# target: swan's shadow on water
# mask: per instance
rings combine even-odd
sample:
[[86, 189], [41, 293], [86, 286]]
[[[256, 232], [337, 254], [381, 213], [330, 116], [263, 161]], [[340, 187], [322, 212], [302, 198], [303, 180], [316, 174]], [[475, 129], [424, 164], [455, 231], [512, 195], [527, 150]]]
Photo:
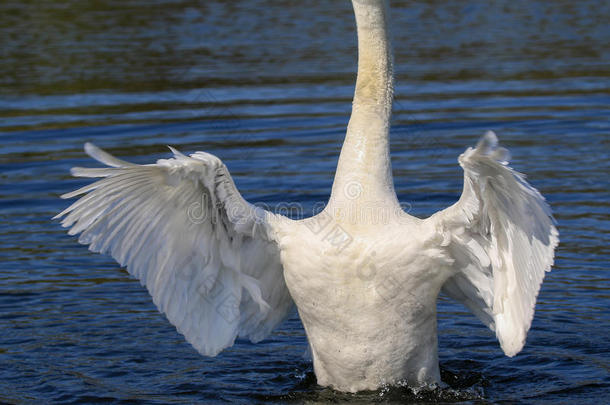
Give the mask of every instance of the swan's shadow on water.
[[381, 403], [385, 404], [460, 403], [475, 403], [479, 404], [490, 403], [484, 397], [484, 387], [489, 385], [488, 380], [480, 373], [464, 369], [472, 365], [466, 365], [463, 370], [458, 371], [450, 370], [441, 364], [441, 377], [446, 386], [441, 388], [437, 386], [416, 389], [405, 386], [387, 386], [375, 391], [365, 391], [354, 394], [339, 392], [330, 388], [317, 386], [316, 379], [311, 363], [299, 365], [301, 379], [288, 394], [265, 396], [259, 399], [267, 403], [312, 404], [344, 403], [359, 404]]

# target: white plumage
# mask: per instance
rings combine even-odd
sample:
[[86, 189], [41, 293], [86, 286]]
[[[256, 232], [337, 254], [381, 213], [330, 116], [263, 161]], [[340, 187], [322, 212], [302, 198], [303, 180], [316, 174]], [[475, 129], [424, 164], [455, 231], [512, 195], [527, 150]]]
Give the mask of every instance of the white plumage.
[[553, 262], [554, 250], [558, 243], [558, 232], [554, 226], [550, 210], [541, 194], [527, 183], [523, 175], [512, 170], [508, 165], [508, 151], [497, 147], [497, 138], [491, 130], [485, 134], [475, 149], [470, 148], [460, 156], [459, 161], [464, 170], [464, 188], [460, 200], [453, 206], [429, 218], [441, 232], [450, 232], [447, 248], [455, 262], [453, 266], [456, 272], [443, 286], [443, 291], [466, 306], [495, 332], [504, 352], [509, 356], [517, 354], [522, 348], [533, 317], [536, 298], [546, 271], [550, 271]]
[[271, 214], [260, 212], [241, 198], [223, 162], [210, 154], [199, 152], [187, 157], [174, 150], [173, 159], [161, 160], [152, 165], [134, 165], [115, 158], [88, 143], [85, 149], [94, 159], [113, 167], [102, 169], [73, 168], [73, 175], [83, 177], [104, 177], [97, 182], [61, 197], [66, 198], [87, 194], [57, 216], [66, 216], [62, 223], [73, 234], [81, 233], [79, 242], [89, 245], [90, 250], [103, 253], [108, 252], [149, 290], [155, 304], [200, 353], [213, 356], [232, 344], [238, 334], [256, 341], [261, 340], [286, 317], [293, 303], [284, 283], [277, 245], [269, 237], [268, 218]]
[[495, 332], [504, 352], [511, 357], [522, 349], [533, 316], [536, 298], [545, 273], [551, 268], [558, 235], [544, 198], [507, 164], [508, 151], [497, 147], [496, 135], [488, 131], [476, 147], [467, 149], [458, 159], [464, 171], [464, 190], [458, 203], [422, 221], [401, 211], [392, 182], [388, 136], [392, 97], [392, 58], [387, 33], [387, 6], [383, 0], [353, 0], [359, 38], [359, 66], [353, 110], [338, 165], [330, 201], [320, 214], [297, 222], [247, 204], [237, 190], [225, 165], [213, 155], [199, 151], [188, 157], [172, 149], [174, 156], [149, 165], [135, 165], [116, 158], [88, 143], [85, 151], [108, 168], [73, 168], [73, 175], [102, 179], [62, 197], [82, 197], [57, 216], [92, 251], [109, 253], [148, 289], [156, 305], [201, 354], [213, 356], [233, 344], [237, 335], [259, 342], [283, 321], [295, 303], [310, 342], [318, 383], [351, 392], [404, 381], [415, 386], [439, 382], [436, 328], [436, 300], [441, 289], [466, 306]]

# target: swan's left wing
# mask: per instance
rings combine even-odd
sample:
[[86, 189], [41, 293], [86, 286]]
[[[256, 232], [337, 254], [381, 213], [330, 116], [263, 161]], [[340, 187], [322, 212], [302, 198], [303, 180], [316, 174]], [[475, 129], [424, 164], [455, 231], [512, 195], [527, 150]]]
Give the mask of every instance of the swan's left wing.
[[260, 341], [289, 314], [292, 301], [284, 281], [278, 246], [274, 238], [273, 223], [287, 219], [256, 208], [245, 201], [237, 190], [225, 165], [213, 155], [198, 152], [188, 157], [174, 150], [174, 158], [158, 160], [156, 164], [136, 165], [116, 158], [90, 144], [86, 144], [85, 149], [89, 155], [110, 167], [102, 168], [73, 168], [74, 176], [103, 178], [62, 198], [84, 195], [56, 217], [65, 216], [61, 225], [69, 228], [72, 235], [80, 233], [79, 242], [89, 245], [89, 250], [109, 253], [147, 288], [159, 310], [166, 314], [168, 319], [201, 354], [213, 356], [232, 344], [238, 335]]
[[539, 192], [527, 183], [523, 175], [512, 170], [508, 165], [508, 151], [497, 147], [497, 138], [493, 132], [487, 132], [475, 148], [469, 148], [460, 156], [459, 161], [464, 170], [464, 188], [460, 200], [451, 207], [434, 215], [427, 220], [444, 238], [443, 246], [453, 261], [454, 275], [443, 285], [443, 291], [451, 297], [462, 303], [495, 332], [503, 350], [509, 356], [513, 356], [521, 350], [532, 321], [537, 294], [545, 274], [553, 264], [554, 250], [558, 243], [558, 235], [550, 209]]

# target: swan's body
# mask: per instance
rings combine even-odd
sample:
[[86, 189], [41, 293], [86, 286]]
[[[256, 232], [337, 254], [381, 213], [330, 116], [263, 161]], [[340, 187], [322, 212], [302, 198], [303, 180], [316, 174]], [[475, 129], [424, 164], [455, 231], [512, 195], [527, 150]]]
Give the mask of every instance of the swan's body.
[[82, 232], [79, 241], [90, 245], [91, 251], [108, 252], [146, 285], [156, 305], [200, 353], [213, 356], [232, 344], [238, 335], [259, 342], [287, 316], [295, 303], [310, 342], [317, 382], [344, 391], [356, 391], [404, 381], [415, 386], [440, 382], [437, 353], [436, 300], [441, 289], [465, 305], [495, 332], [506, 355], [512, 356], [522, 349], [533, 315], [536, 296], [545, 273], [550, 269], [558, 239], [550, 212], [542, 196], [506, 164], [506, 151], [498, 147], [495, 135], [489, 131], [477, 145], [460, 156], [460, 164], [464, 169], [464, 191], [458, 203], [422, 221], [401, 211], [392, 183], [388, 136], [392, 97], [392, 62], [386, 24], [386, 6], [383, 0], [353, 0], [359, 39], [359, 69], [353, 108], [330, 199], [323, 212], [300, 222], [257, 209], [242, 199], [222, 161], [202, 151], [187, 157], [174, 150], [174, 158], [143, 166], [123, 162], [88, 144], [85, 151], [110, 168], [72, 170], [76, 176], [104, 178], [64, 197], [87, 194], [59, 215], [72, 235]]

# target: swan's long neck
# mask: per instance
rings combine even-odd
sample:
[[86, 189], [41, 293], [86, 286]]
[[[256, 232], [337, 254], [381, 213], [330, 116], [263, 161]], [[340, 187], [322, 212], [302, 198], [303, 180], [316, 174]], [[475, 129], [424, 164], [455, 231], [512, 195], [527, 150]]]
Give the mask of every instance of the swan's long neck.
[[358, 38], [358, 71], [352, 113], [348, 126], [345, 140], [341, 151], [329, 205], [348, 201], [387, 202], [397, 203], [393, 186], [389, 150], [389, 126], [392, 104], [393, 83], [392, 72], [392, 53], [388, 33], [387, 17], [388, 9], [386, 0], [352, 0], [356, 19]]

